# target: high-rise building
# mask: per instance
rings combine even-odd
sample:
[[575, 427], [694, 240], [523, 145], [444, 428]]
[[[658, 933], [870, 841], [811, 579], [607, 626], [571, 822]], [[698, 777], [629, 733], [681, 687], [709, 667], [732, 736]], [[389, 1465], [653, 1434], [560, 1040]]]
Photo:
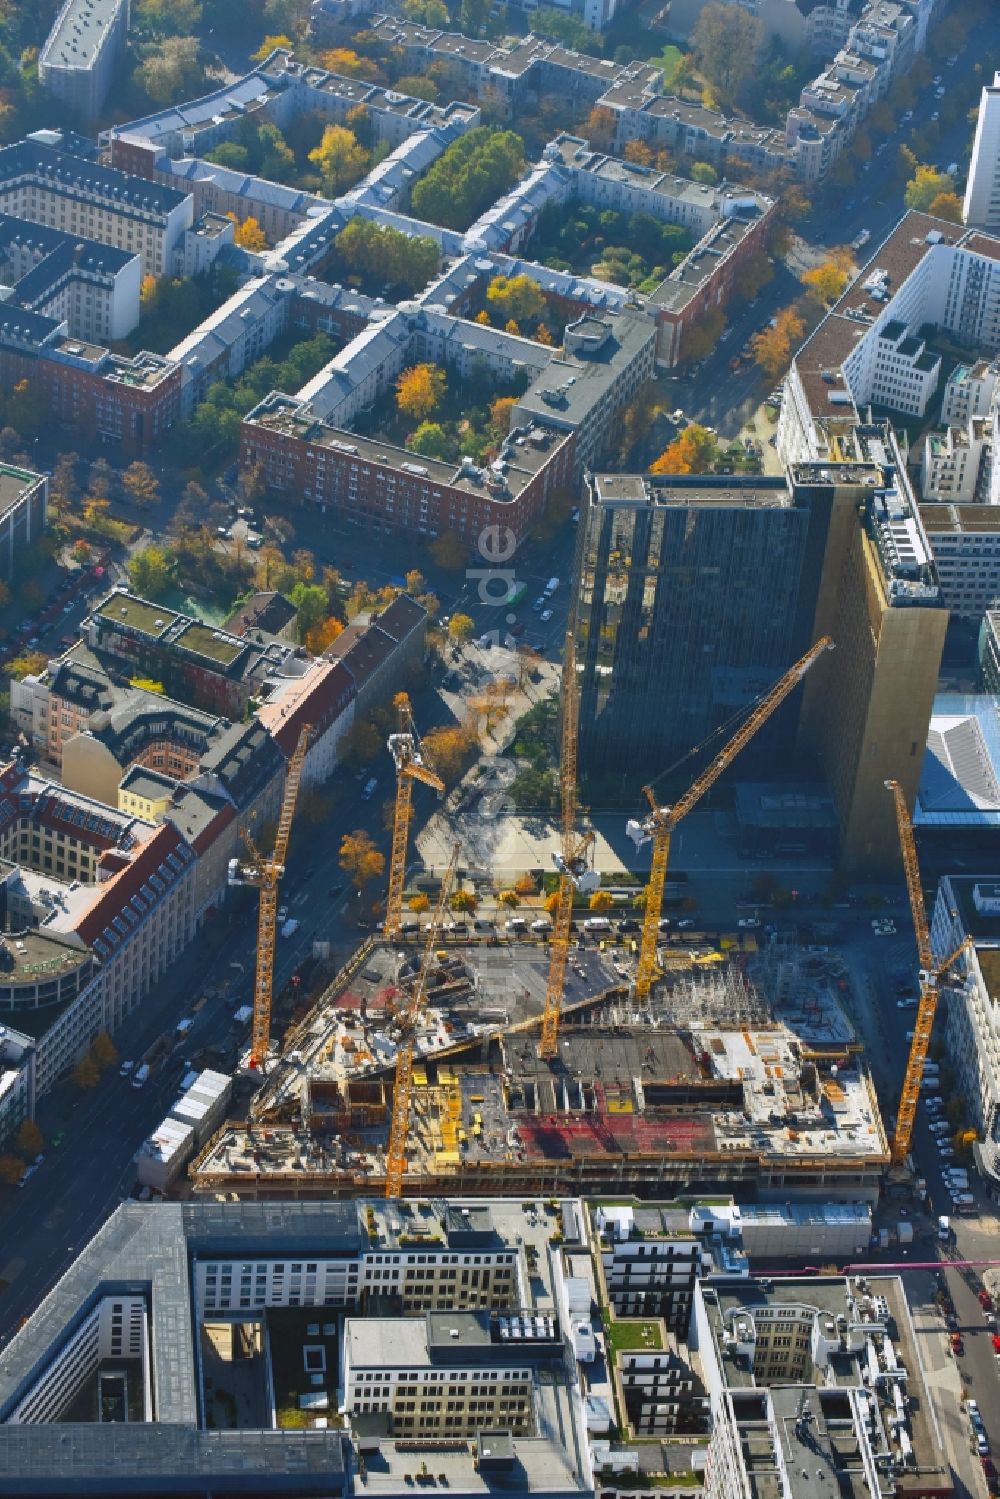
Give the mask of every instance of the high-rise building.
[[915, 798], [947, 622], [933, 559], [890, 427], [857, 427], [839, 440], [837, 462], [793, 464], [783, 479], [657, 478], [595, 475], [581, 528], [574, 613], [580, 678], [580, 767], [585, 773], [648, 780], [700, 746], [736, 715], [743, 713], [815, 639], [830, 634], [837, 647], [757, 737], [749, 755], [789, 764], [798, 753], [830, 781], [840, 830], [841, 858], [857, 871], [899, 866], [893, 809], [883, 785], [888, 776], [901, 780], [911, 806]]
[[963, 214], [966, 224], [991, 230], [1000, 229], [1000, 72], [996, 72], [992, 84], [983, 87], [963, 207]]
[[[589, 484], [589, 502], [581, 532], [575, 611], [580, 669], [580, 764], [590, 774], [625, 772], [646, 780], [701, 743], [735, 713], [745, 710], [811, 640], [812, 614], [809, 598], [821, 568], [828, 519], [797, 500], [784, 478], [730, 479], [596, 475]], [[806, 574], [814, 579], [811, 590], [802, 586]]]
[[791, 479], [797, 494], [829, 492], [840, 522], [831, 528], [816, 609], [815, 635], [830, 634], [837, 646], [808, 675], [803, 692], [799, 748], [817, 761], [830, 784], [840, 823], [842, 865], [852, 872], [873, 875], [900, 869], [894, 806], [883, 784], [891, 777], [900, 782], [911, 810], [916, 798], [948, 620], [932, 554], [891, 428], [882, 425], [855, 429], [852, 442], [854, 462], [836, 466], [817, 463], [792, 466]]

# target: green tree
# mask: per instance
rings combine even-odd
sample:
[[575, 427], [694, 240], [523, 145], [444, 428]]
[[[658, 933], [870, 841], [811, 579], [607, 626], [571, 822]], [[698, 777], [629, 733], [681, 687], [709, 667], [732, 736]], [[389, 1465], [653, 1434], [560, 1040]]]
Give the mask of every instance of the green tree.
[[202, 20], [202, 0], [133, 0], [131, 11], [132, 25], [144, 33], [161, 37], [183, 35], [190, 36], [195, 34]]
[[468, 545], [458, 533], [446, 530], [431, 543], [429, 550], [434, 560], [438, 566], [448, 571], [457, 571], [465, 566], [469, 553]]
[[199, 44], [195, 36], [171, 36], [158, 43], [136, 70], [136, 80], [152, 102], [162, 106], [201, 91], [206, 80], [199, 54]]
[[585, 23], [570, 13], [548, 6], [542, 6], [533, 12], [531, 19], [532, 30], [535, 34], [560, 43], [567, 47], [584, 53], [599, 54], [601, 50], [601, 38], [587, 27]]
[[718, 174], [716, 170], [709, 162], [696, 161], [691, 164], [690, 175], [694, 180], [709, 185], [713, 185], [718, 182]]
[[328, 602], [325, 588], [320, 585], [297, 581], [291, 589], [290, 597], [297, 610], [296, 623], [296, 632], [300, 643], [304, 643], [307, 636], [323, 623], [328, 614]]
[[455, 892], [451, 897], [450, 902], [451, 909], [457, 913], [474, 914], [478, 906], [478, 898], [473, 891], [463, 889]]
[[249, 153], [247, 147], [234, 141], [225, 141], [205, 153], [205, 159], [212, 162], [236, 171], [247, 172], [250, 166]]
[[335, 238], [334, 246], [338, 256], [348, 270], [364, 274], [379, 282], [388, 282], [409, 291], [421, 290], [437, 272], [440, 258], [437, 243], [428, 236], [408, 235], [390, 226], [382, 226], [357, 216], [350, 220]]
[[130, 582], [135, 592], [142, 597], [155, 600], [161, 598], [170, 585], [174, 558], [166, 548], [157, 544], [151, 544], [134, 553], [127, 564]]
[[520, 137], [511, 131], [499, 131], [487, 126], [481, 126], [468, 131], [449, 145], [411, 190], [411, 207], [417, 217], [462, 231], [491, 203], [510, 188], [520, 175], [524, 164], [524, 148]]
[[411, 451], [425, 457], [440, 460], [447, 459], [454, 447], [453, 440], [439, 423], [423, 421], [407, 440], [407, 445]]

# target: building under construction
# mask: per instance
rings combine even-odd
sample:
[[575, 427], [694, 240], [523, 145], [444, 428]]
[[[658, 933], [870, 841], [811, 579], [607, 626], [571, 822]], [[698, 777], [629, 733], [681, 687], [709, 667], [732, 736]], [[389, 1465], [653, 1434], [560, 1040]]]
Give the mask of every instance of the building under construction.
[[[572, 949], [555, 1061], [539, 1058], [539, 1037], [548, 968], [546, 945], [448, 943], [435, 953], [414, 1048], [411, 1118], [406, 1142], [405, 1195], [493, 1195], [588, 1193], [617, 1190], [662, 1196], [725, 1185], [746, 1197], [813, 1193], [826, 1199], [875, 1200], [889, 1152], [862, 1047], [837, 995], [846, 980], [835, 956], [773, 946], [760, 953], [664, 949], [665, 976], [641, 1004], [632, 998], [634, 959], [621, 950]], [[191, 1167], [196, 1191], [282, 1199], [373, 1194], [384, 1189], [396, 1054], [392, 1018], [420, 954], [372, 942], [363, 947], [292, 1038], [258, 1098], [249, 1123], [227, 1123]]]

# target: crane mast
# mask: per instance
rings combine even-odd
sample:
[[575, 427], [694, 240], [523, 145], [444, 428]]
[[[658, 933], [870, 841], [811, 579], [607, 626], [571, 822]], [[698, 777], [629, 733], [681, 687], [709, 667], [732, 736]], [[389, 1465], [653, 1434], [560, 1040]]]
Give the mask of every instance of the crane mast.
[[651, 871], [647, 891], [635, 986], [636, 997], [643, 1000], [647, 998], [658, 972], [657, 953], [660, 920], [673, 830], [712, 786], [787, 697], [819, 657], [834, 646], [832, 639], [824, 635], [773, 686], [726, 745], [672, 807], [660, 807], [650, 786], [643, 788], [651, 811], [642, 822], [629, 822], [627, 830], [638, 846], [652, 839]]
[[269, 1051], [279, 879], [283, 876], [289, 839], [311, 727], [304, 725], [288, 768], [274, 847], [266, 857], [259, 852], [247, 828], [240, 831], [250, 855], [250, 863], [242, 866], [235, 858], [229, 864], [229, 884], [252, 884], [259, 889], [259, 897], [250, 1063], [251, 1068], [263, 1067]]
[[586, 853], [594, 839], [593, 833], [579, 835], [576, 830], [576, 778], [578, 731], [578, 688], [576, 674], [574, 637], [571, 631], [567, 636], [562, 675], [562, 708], [559, 775], [561, 802], [561, 852], [554, 861], [559, 872], [558, 901], [554, 915], [545, 1003], [542, 1020], [539, 1053], [542, 1058], [551, 1060], [557, 1055], [559, 1026], [570, 940], [574, 890], [596, 887], [596, 878], [587, 870]]
[[395, 700], [399, 717], [398, 731], [389, 737], [388, 747], [395, 764], [397, 779], [388, 890], [384, 926], [385, 938], [390, 941], [398, 938], [402, 917], [402, 905], [410, 825], [412, 817], [412, 799], [414, 782], [419, 781], [433, 788], [441, 796], [445, 790], [443, 781], [429, 766], [414, 725], [410, 702], [406, 693], [400, 693]]
[[428, 978], [432, 959], [457, 867], [460, 845], [455, 844], [441, 885], [437, 902], [429, 925], [420, 968], [412, 994], [396, 1015], [400, 1034], [395, 1070], [392, 1107], [387, 1154], [385, 1197], [401, 1197], [406, 1168], [406, 1148], [409, 1130], [412, 1087], [414, 1048], [414, 1030], [424, 1010]]
[[934, 962], [911, 818], [900, 782], [888, 779], [885, 784], [894, 797], [897, 826], [918, 952], [920, 994], [891, 1148], [891, 1162], [894, 1167], [903, 1165], [910, 1149], [923, 1074], [938, 1003], [940, 981], [973, 943], [969, 936], [939, 964]]

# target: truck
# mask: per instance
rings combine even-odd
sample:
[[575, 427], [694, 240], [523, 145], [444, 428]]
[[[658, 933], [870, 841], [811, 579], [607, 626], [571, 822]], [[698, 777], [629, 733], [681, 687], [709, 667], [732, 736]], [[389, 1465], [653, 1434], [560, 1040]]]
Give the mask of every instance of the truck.
[[945, 1243], [950, 1242], [951, 1232], [950, 1218], [946, 1215], [942, 1215], [938, 1217], [937, 1225], [939, 1241]]
[[298, 919], [290, 918], [283, 923], [279, 933], [284, 938], [289, 938], [298, 930], [300, 923]]
[[558, 590], [560, 581], [558, 577], [554, 576], [548, 580], [543, 593], [549, 598]]

